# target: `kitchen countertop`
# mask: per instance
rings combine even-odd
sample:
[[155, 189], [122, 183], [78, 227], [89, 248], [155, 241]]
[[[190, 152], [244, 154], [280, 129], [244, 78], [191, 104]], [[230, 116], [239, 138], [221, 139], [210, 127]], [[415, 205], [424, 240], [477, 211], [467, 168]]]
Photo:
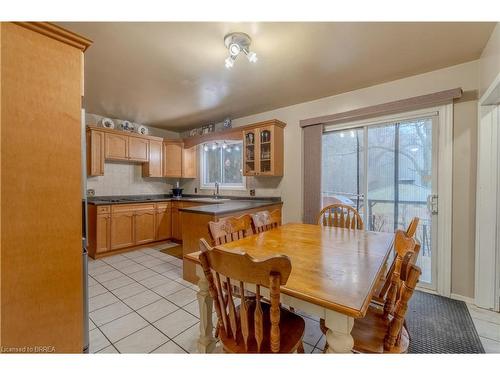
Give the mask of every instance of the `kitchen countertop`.
[[221, 196], [219, 201], [214, 200], [213, 196], [201, 195], [185, 195], [180, 198], [175, 198], [170, 194], [161, 194], [159, 195], [111, 196], [87, 197], [88, 204], [99, 205], [104, 205], [148, 203], [171, 201], [181, 201], [203, 203], [207, 204], [188, 208], [180, 208], [181, 211], [204, 214], [215, 215], [225, 214], [235, 212], [248, 210], [271, 205], [281, 203], [281, 197], [247, 197]]

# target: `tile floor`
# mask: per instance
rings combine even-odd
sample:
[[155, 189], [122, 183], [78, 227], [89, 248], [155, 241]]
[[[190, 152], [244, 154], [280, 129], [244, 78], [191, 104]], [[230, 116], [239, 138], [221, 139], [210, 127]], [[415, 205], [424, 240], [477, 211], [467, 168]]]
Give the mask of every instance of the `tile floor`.
[[[198, 303], [196, 297], [197, 286], [182, 280], [182, 263], [179, 259], [160, 252], [160, 249], [177, 245], [172, 243], [145, 248], [131, 252], [95, 260], [89, 259], [90, 353], [197, 353], [198, 324], [199, 320]], [[306, 332], [304, 338], [304, 350], [309, 353], [320, 353], [324, 345], [325, 339], [320, 330], [318, 320], [305, 316], [306, 324]]]
[[[179, 259], [160, 252], [160, 249], [177, 245], [172, 243], [167, 243], [97, 260], [89, 259], [90, 353], [197, 353], [197, 346], [199, 314], [196, 296], [197, 286], [182, 280], [182, 263]], [[469, 310], [486, 352], [491, 353], [500, 353], [500, 314], [468, 305]], [[326, 337], [320, 332], [318, 319], [303, 314], [307, 327], [304, 337], [304, 346], [306, 353], [321, 353]]]

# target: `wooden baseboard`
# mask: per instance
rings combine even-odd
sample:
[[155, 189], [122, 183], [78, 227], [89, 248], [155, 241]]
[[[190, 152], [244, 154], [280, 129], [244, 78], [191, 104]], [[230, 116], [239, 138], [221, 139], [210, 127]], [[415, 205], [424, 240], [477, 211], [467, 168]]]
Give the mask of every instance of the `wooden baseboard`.
[[179, 243], [179, 241], [173, 240], [167, 239], [169, 240], [162, 240], [139, 245], [126, 248], [109, 251], [103, 253], [95, 254], [95, 257], [89, 256], [93, 259], [99, 259], [107, 257], [114, 255], [120, 254], [137, 250], [165, 243], [172, 242]]

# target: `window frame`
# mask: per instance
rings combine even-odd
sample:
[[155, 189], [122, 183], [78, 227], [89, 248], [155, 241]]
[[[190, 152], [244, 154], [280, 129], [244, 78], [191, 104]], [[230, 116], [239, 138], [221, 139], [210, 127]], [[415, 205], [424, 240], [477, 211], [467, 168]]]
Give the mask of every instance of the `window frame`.
[[[200, 189], [215, 189], [215, 183], [205, 183], [206, 170], [205, 166], [206, 162], [204, 147], [204, 145], [200, 145], [199, 150], [200, 164], [199, 162], [200, 182]], [[241, 170], [242, 176], [242, 180], [241, 184], [233, 184], [223, 183], [221, 180], [219, 183], [219, 190], [246, 190], [246, 178], [243, 174], [243, 170]], [[228, 146], [233, 145], [239, 144], [240, 148], [242, 164], [243, 166], [243, 141], [230, 141], [218, 140], [211, 142], [211, 144], [216, 143], [221, 144], [225, 142]], [[221, 170], [221, 177], [224, 169], [223, 166], [223, 159], [221, 156], [221, 162], [220, 166]], [[223, 150], [221, 146], [217, 146], [222, 150]]]

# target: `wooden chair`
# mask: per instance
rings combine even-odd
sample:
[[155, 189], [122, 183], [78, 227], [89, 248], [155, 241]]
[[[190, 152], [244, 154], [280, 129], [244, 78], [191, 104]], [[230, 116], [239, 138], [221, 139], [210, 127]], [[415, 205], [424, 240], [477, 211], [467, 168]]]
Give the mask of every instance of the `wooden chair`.
[[273, 229], [277, 227], [281, 224], [281, 219], [280, 210], [275, 210], [270, 213], [266, 210], [267, 211], [261, 211], [251, 215], [253, 226], [254, 233], [261, 233], [265, 231]]
[[398, 279], [401, 285], [396, 305], [391, 318], [386, 320], [384, 312], [380, 307], [371, 305], [365, 317], [361, 319], [356, 319], [351, 334], [354, 340], [354, 351], [362, 353], [406, 353], [408, 349], [410, 338], [407, 330], [404, 324], [404, 320], [410, 299], [418, 282], [421, 271], [414, 263], [414, 255], [410, 250], [402, 260], [400, 272]]
[[247, 214], [236, 218], [234, 217], [230, 217], [222, 219], [216, 222], [209, 222], [209, 231], [212, 238], [212, 241], [215, 246], [220, 245], [240, 239], [252, 234], [253, 233], [251, 216]]
[[[391, 284], [391, 278], [394, 272], [397, 257], [399, 256], [401, 260], [404, 255], [405, 247], [398, 249], [394, 245], [395, 256], [388, 271], [379, 281], [374, 294], [373, 298], [373, 302], [381, 304], [385, 304], [386, 296]], [[419, 217], [414, 217], [409, 224], [407, 228], [405, 233], [407, 238], [414, 238], [419, 222]], [[416, 241], [415, 247], [412, 251], [414, 252], [414, 262], [415, 264], [420, 250], [420, 244]]]
[[362, 230], [364, 226], [362, 219], [357, 210], [350, 206], [342, 204], [333, 204], [323, 208], [318, 215], [317, 222], [319, 225], [344, 228], [351, 229], [357, 229]]
[[[259, 261], [244, 253], [227, 252], [216, 248], [210, 248], [203, 238], [200, 242], [200, 262], [209, 285], [209, 291], [214, 303], [218, 319], [219, 336], [225, 352], [234, 353], [291, 353], [296, 351], [303, 352], [302, 339], [305, 327], [304, 318], [280, 307], [280, 285], [285, 285], [291, 272], [291, 263], [288, 257], [280, 255]], [[240, 306], [235, 307], [231, 287], [231, 280], [238, 285], [242, 292]], [[248, 300], [245, 295], [245, 282], [256, 285], [255, 299]], [[268, 288], [270, 293], [270, 304], [262, 301], [260, 291], [261, 286]], [[221, 283], [225, 278], [226, 284]]]

